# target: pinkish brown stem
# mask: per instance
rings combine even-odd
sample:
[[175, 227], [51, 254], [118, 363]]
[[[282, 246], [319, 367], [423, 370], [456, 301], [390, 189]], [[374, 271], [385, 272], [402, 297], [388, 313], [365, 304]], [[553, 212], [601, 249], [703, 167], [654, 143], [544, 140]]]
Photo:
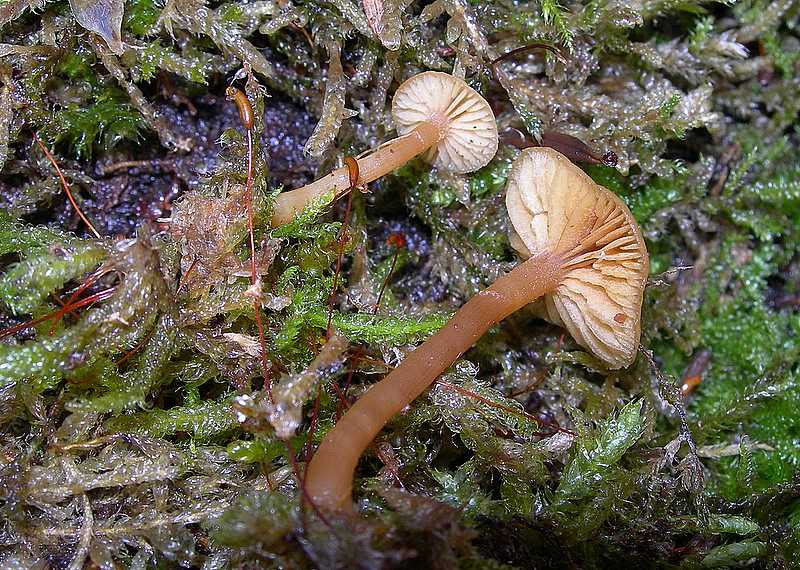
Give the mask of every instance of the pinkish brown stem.
[[[359, 184], [367, 184], [393, 171], [439, 142], [446, 125], [441, 124], [438, 126], [432, 122], [422, 122], [413, 130], [380, 146], [368, 155], [358, 159]], [[337, 169], [320, 179], [300, 188], [279, 194], [275, 202], [271, 226], [276, 227], [289, 223], [304, 209], [315, 200], [331, 194], [334, 200], [344, 194], [351, 187], [350, 178], [350, 169], [346, 166]]]
[[307, 494], [317, 507], [324, 511], [352, 511], [352, 485], [355, 469], [360, 457], [386, 423], [416, 398], [481, 337], [488, 329], [508, 316], [556, 287], [565, 274], [561, 260], [553, 255], [545, 254], [531, 257], [463, 305], [442, 329], [413, 351], [387, 376], [368, 390], [347, 412], [326, 436], [308, 466], [305, 482]]

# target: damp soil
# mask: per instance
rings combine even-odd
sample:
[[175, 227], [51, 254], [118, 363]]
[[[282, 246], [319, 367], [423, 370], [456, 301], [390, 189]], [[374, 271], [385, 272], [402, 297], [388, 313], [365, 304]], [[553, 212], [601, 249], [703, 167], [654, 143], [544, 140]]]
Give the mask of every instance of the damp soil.
[[[57, 151], [55, 157], [70, 182], [71, 188], [82, 209], [101, 235], [117, 238], [131, 237], [143, 223], [163, 225], [162, 220], [170, 216], [173, 202], [185, 192], [196, 188], [205, 176], [214, 170], [219, 152], [218, 140], [225, 130], [240, 127], [237, 109], [221, 94], [207, 94], [191, 100], [183, 100], [180, 106], [160, 105], [159, 110], [176, 130], [193, 141], [188, 153], [171, 153], [152, 138], [144, 138], [136, 144], [121, 145], [88, 165], [61, 156]], [[261, 147], [268, 155], [271, 185], [290, 188], [302, 185], [313, 180], [316, 165], [303, 154], [303, 145], [314, 129], [316, 119], [300, 106], [282, 97], [267, 97], [265, 101], [264, 130], [260, 137]], [[49, 176], [56, 181], [56, 174], [47, 163], [37, 161], [29, 147], [26, 159], [15, 164], [16, 175], [0, 180], [0, 208], [11, 208], [20, 201], [26, 185]], [[23, 219], [32, 223], [50, 225], [73, 232], [82, 237], [90, 236], [62, 191], [51, 195], [48, 201], [37, 204], [35, 210], [24, 215]]]

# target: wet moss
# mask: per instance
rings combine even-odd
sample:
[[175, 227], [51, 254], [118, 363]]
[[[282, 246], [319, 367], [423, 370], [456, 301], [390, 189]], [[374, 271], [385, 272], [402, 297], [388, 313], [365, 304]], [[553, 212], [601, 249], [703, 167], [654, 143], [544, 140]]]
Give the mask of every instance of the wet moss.
[[[0, 420], [4, 433], [0, 466], [0, 566], [34, 566], [446, 568], [608, 567], [611, 563], [657, 567], [792, 566], [800, 555], [798, 374], [800, 323], [800, 200], [797, 5], [791, 2], [505, 2], [253, 2], [125, 1], [121, 49], [92, 36], [72, 15], [85, 4], [8, 2], [0, 8], [0, 156], [4, 211], [0, 211], [0, 322], [9, 328], [0, 343]], [[567, 337], [526, 310], [496, 327], [381, 433], [360, 464], [355, 483], [360, 519], [321, 516], [302, 502], [302, 472], [311, 452], [354, 399], [443, 323], [454, 309], [513, 264], [503, 190], [516, 148], [502, 143], [496, 159], [475, 174], [455, 178], [415, 161], [356, 196], [347, 223], [343, 204], [319, 200], [289, 225], [269, 227], [275, 194], [391, 137], [390, 95], [400, 82], [423, 68], [459, 73], [490, 100], [502, 131], [515, 127], [530, 144], [551, 130], [579, 137], [595, 151], [617, 153], [619, 166], [582, 165], [594, 179], [622, 197], [641, 225], [650, 253], [652, 275], [645, 299], [642, 354], [629, 370], [609, 373]], [[173, 188], [125, 213], [156, 211], [132, 240], [85, 240], [68, 231], [61, 186], [32, 143], [34, 131], [49, 146], [99, 228], [117, 228], [115, 204], [148, 200], [117, 180]], [[231, 81], [247, 93], [257, 116], [253, 150], [255, 243], [266, 367], [253, 308], [246, 209], [247, 137], [223, 91]], [[491, 65], [497, 56], [535, 41], [558, 45], [564, 59], [540, 50]]]

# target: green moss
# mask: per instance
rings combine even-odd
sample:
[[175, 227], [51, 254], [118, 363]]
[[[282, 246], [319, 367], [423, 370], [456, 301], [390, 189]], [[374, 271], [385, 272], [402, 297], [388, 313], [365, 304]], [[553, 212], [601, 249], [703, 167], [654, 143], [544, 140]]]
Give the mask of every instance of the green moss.
[[623, 196], [634, 217], [641, 223], [646, 225], [656, 212], [679, 202], [683, 197], [683, 187], [686, 181], [685, 177], [681, 179], [657, 179], [652, 181], [646, 186]]
[[794, 73], [795, 64], [800, 60], [800, 55], [794, 51], [784, 49], [781, 45], [781, 38], [777, 32], [771, 32], [764, 35], [761, 40], [765, 53], [770, 56], [776, 69], [780, 71], [783, 75], [788, 77]]
[[59, 63], [58, 71], [71, 80], [76, 81], [86, 81], [92, 83], [96, 82], [96, 75], [93, 66], [95, 62], [91, 54], [83, 50], [78, 51], [65, 54]]
[[235, 508], [229, 509], [219, 521], [214, 530], [214, 538], [219, 544], [229, 547], [251, 547], [258, 544], [269, 550], [278, 546], [294, 526], [294, 519], [297, 515], [298, 505], [288, 502], [281, 493], [251, 492], [243, 495], [237, 502]]
[[162, 46], [161, 42], [157, 40], [148, 44], [144, 49], [139, 52], [137, 60], [137, 71], [142, 81], [151, 81], [156, 75], [157, 70], [162, 69], [183, 77], [189, 81], [202, 85], [207, 84], [208, 76], [215, 71], [209, 57], [202, 52], [198, 52], [188, 57], [179, 56], [170, 49]]
[[241, 21], [244, 15], [243, 7], [233, 4], [225, 4], [218, 10], [218, 14], [222, 21], [229, 23], [237, 23]]
[[643, 434], [642, 401], [633, 401], [620, 410], [618, 417], [610, 420], [598, 429], [596, 434], [587, 434], [578, 439], [573, 458], [568, 464], [554, 495], [552, 508], [558, 511], [564, 509], [568, 504], [586, 500], [597, 493], [599, 487], [603, 486], [604, 479], [614, 480], [613, 469], [628, 449], [636, 443]]
[[[8, 468], [0, 466], [0, 523], [8, 536], [5, 565], [275, 568], [546, 568], [783, 566], [800, 554], [798, 375], [800, 174], [797, 158], [796, 5], [789, 2], [626, 1], [440, 2], [418, 6], [386, 1], [380, 23], [357, 1], [252, 3], [132, 0], [125, 3], [125, 55], [113, 55], [76, 24], [66, 2], [32, 14], [27, 3], [11, 0], [0, 11], [4, 31], [0, 107], [9, 134], [3, 146], [3, 194], [24, 221], [0, 210], [0, 297], [4, 326], [47, 313], [101, 262], [110, 271], [84, 296], [114, 288], [109, 297], [62, 318], [0, 341], [0, 419]], [[354, 488], [360, 514], [346, 520], [308, 505], [299, 484], [309, 455], [350, 404], [412, 348], [440, 328], [455, 308], [512, 265], [503, 194], [514, 149], [502, 143], [496, 158], [476, 173], [453, 177], [417, 159], [356, 195], [348, 226], [342, 227], [342, 206], [324, 196], [284, 227], [270, 228], [272, 203], [283, 177], [320, 177], [346, 153], [355, 156], [392, 136], [391, 95], [401, 80], [424, 68], [460, 72], [488, 98], [501, 128], [572, 133], [595, 150], [616, 152], [620, 167], [580, 166], [629, 205], [647, 241], [653, 280], [645, 296], [642, 355], [628, 370], [604, 371], [562, 331], [524, 310], [497, 325], [431, 387], [388, 424], [357, 466]], [[149, 193], [170, 177], [183, 193], [159, 236], [91, 243], [54, 228], [61, 216], [46, 199], [62, 192], [38, 153], [30, 154], [32, 131], [61, 154], [68, 175], [88, 187], [103, 177], [91, 218], [147, 212]], [[255, 236], [261, 296], [251, 287], [244, 193], [247, 147], [233, 103], [222, 101], [230, 81], [247, 91], [256, 109], [256, 133], [282, 109], [299, 109], [284, 126], [269, 125], [254, 141]], [[347, 347], [314, 378], [321, 391], [302, 394], [288, 442], [277, 440], [275, 426], [288, 413], [278, 396], [320, 355], [329, 317]], [[177, 117], [196, 147], [182, 155], [138, 146], [145, 125], [173, 146], [164, 117]], [[302, 163], [292, 143], [321, 116], [329, 149], [314, 162]], [[705, 351], [711, 356], [698, 387], [681, 402], [677, 382]], [[492, 58], [532, 42], [559, 46], [567, 63], [546, 50], [516, 55], [493, 70]], [[262, 366], [253, 300], [259, 300], [269, 383]], [[156, 156], [165, 160], [125, 171], [105, 166]], [[409, 242], [397, 255], [385, 237], [400, 230]], [[217, 153], [205, 137], [224, 128]], [[384, 280], [389, 282], [376, 315], [372, 311]], [[333, 297], [334, 269], [341, 248], [342, 262]]]
[[472, 175], [469, 180], [470, 194], [474, 199], [481, 199], [489, 195], [493, 195], [503, 191], [507, 178], [508, 172], [510, 168], [510, 161], [494, 161], [489, 164]]
[[190, 406], [178, 406], [167, 409], [159, 409], [111, 418], [104, 424], [104, 428], [110, 433], [138, 433], [149, 437], [162, 438], [184, 432], [197, 441], [206, 441], [230, 432], [237, 426], [229, 397], [218, 401], [202, 401]]
[[[72, 401], [69, 406], [72, 410], [82, 412], [118, 412], [140, 406], [144, 406], [147, 398], [165, 379], [165, 372], [168, 363], [176, 348], [177, 329], [171, 314], [162, 316], [156, 324], [144, 350], [136, 358], [131, 370], [123, 374], [109, 377], [107, 382], [95, 382], [99, 393], [88, 398]], [[144, 323], [143, 330], [149, 330], [149, 323]]]
[[0, 255], [6, 255], [10, 253], [16, 253], [24, 258], [42, 255], [55, 244], [70, 248], [77, 247], [84, 247], [81, 240], [70, 234], [54, 229], [43, 226], [31, 226], [16, 218], [4, 210], [0, 210]]
[[91, 158], [96, 144], [101, 145], [103, 149], [111, 149], [123, 140], [138, 141], [143, 127], [142, 119], [138, 111], [131, 106], [122, 92], [114, 88], [106, 88], [95, 94], [90, 105], [70, 104], [56, 112], [51, 127], [47, 133], [52, 141], [65, 143], [78, 158]]
[[673, 94], [670, 98], [661, 105], [658, 110], [659, 115], [664, 122], [668, 122], [670, 119], [681, 98], [679, 94]]
[[125, 7], [125, 16], [123, 22], [123, 28], [138, 36], [143, 37], [148, 35], [156, 23], [161, 10], [161, 8], [156, 0], [127, 0]]
[[276, 440], [266, 440], [262, 438], [258, 438], [253, 440], [236, 440], [227, 445], [227, 453], [233, 460], [245, 463], [257, 463], [268, 464], [285, 453], [286, 448], [284, 443]]
[[74, 247], [60, 250], [56, 253], [31, 256], [19, 263], [15, 264], [0, 277], [0, 297], [11, 312], [18, 315], [31, 313], [42, 305], [49, 295], [62, 287], [69, 281], [73, 280], [94, 269], [107, 255], [106, 249], [90, 243], [79, 243]]
[[562, 43], [566, 46], [571, 46], [573, 32], [568, 23], [562, 7], [557, 0], [541, 0], [540, 4], [541, 8], [542, 17], [546, 25], [553, 27]]
[[726, 568], [738, 563], [745, 563], [749, 560], [760, 557], [768, 552], [768, 546], [765, 542], [748, 541], [719, 546], [711, 550], [702, 560], [701, 565], [704, 568]]

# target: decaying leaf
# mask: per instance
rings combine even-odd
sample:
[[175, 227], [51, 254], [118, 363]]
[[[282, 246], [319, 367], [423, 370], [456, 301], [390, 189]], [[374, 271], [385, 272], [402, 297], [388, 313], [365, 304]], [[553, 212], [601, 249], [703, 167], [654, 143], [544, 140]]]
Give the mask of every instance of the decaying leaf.
[[342, 355], [349, 345], [346, 338], [336, 333], [331, 336], [313, 362], [302, 372], [284, 379], [274, 388], [273, 393], [274, 402], [269, 406], [269, 421], [274, 426], [277, 436], [282, 439], [289, 439], [295, 432], [302, 420], [302, 405], [311, 398], [312, 390], [326, 377], [336, 372]]
[[383, 0], [362, 0], [362, 5], [366, 15], [370, 27], [376, 35], [379, 35], [383, 29], [383, 23], [382, 21], [384, 13], [384, 5]]
[[124, 10], [124, 0], [70, 0], [70, 5], [75, 18], [82, 27], [101, 36], [106, 42], [113, 53], [120, 56], [124, 51], [124, 45], [121, 38], [121, 28]]

